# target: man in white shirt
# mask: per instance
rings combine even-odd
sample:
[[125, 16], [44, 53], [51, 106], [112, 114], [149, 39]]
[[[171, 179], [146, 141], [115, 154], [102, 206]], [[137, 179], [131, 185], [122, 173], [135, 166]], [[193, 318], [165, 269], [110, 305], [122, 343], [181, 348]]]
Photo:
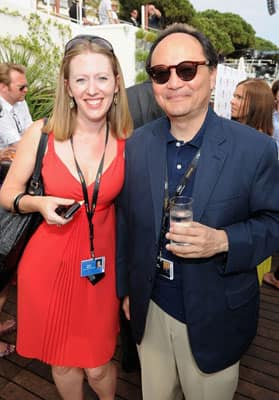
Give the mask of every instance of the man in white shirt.
[[0, 150], [9, 146], [16, 147], [17, 143], [20, 139], [26, 128], [30, 126], [32, 122], [32, 118], [30, 114], [28, 106], [25, 100], [25, 97], [28, 90], [28, 86], [25, 71], [25, 67], [21, 65], [8, 63], [2, 63], [0, 66]]

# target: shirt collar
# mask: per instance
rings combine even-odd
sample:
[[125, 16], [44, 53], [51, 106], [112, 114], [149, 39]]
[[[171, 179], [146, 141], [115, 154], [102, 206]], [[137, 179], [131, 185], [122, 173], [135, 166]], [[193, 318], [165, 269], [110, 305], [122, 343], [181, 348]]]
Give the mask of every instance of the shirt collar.
[[5, 109], [9, 112], [13, 109], [13, 106], [8, 102], [1, 96], [0, 95], [0, 100], [3, 107]]
[[210, 112], [208, 108], [208, 110], [205, 119], [201, 127], [194, 137], [188, 142], [184, 142], [176, 139], [171, 133], [170, 128], [166, 133], [166, 139], [167, 143], [180, 142], [181, 144], [185, 144], [186, 143], [194, 147], [199, 148], [200, 148], [202, 143], [203, 137], [205, 133], [207, 124], [208, 124], [208, 120], [210, 119]]

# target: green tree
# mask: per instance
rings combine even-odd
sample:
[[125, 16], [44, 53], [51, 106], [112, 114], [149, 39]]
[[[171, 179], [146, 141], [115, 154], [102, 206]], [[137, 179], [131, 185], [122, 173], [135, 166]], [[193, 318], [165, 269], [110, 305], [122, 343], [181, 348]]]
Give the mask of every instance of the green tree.
[[255, 32], [252, 26], [249, 24], [242, 18], [239, 15], [231, 13], [221, 13], [215, 10], [207, 10], [197, 14], [200, 17], [205, 17], [216, 24], [219, 30], [228, 34], [231, 40], [234, 49], [239, 49], [253, 47], [255, 40]]
[[192, 25], [197, 29], [204, 33], [210, 40], [219, 55], [226, 55], [232, 52], [234, 49], [231, 39], [228, 33], [222, 30], [218, 27], [216, 23], [209, 18], [203, 16], [197, 15], [192, 19]]
[[[19, 35], [15, 37], [8, 36], [0, 37], [0, 62], [9, 62], [21, 64], [27, 68], [26, 72], [29, 88], [26, 98], [33, 120], [48, 116], [52, 109], [59, 65], [63, 52], [64, 43], [71, 37], [71, 31], [67, 26], [58, 24], [58, 23], [49, 19], [44, 23], [37, 14], [31, 14], [27, 17], [23, 17], [27, 23], [28, 29], [26, 36]], [[50, 29], [56, 29], [59, 38], [56, 42], [50, 37]]]
[[275, 44], [268, 40], [258, 37], [256, 37], [255, 40], [255, 44], [254, 48], [257, 50], [270, 51], [274, 50], [278, 50], [278, 46], [275, 45]]
[[163, 16], [164, 25], [168, 25], [175, 22], [181, 22], [191, 24], [191, 22], [196, 13], [196, 12], [190, 1], [186, 0], [171, 0], [173, 1], [166, 0], [162, 0], [158, 3], [158, 7], [161, 11]]

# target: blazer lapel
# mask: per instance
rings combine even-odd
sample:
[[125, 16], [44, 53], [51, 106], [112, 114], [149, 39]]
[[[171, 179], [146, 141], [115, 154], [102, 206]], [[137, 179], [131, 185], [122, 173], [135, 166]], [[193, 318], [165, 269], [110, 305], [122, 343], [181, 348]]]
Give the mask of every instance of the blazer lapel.
[[[193, 196], [195, 200], [193, 205], [194, 221], [200, 221], [204, 211], [221, 173], [228, 151], [226, 147], [226, 138], [223, 134], [220, 122], [214, 116], [207, 126], [201, 149], [201, 154], [196, 173], [193, 191]], [[156, 238], [160, 235], [164, 197], [164, 186], [166, 170], [167, 144], [166, 146], [166, 130], [169, 130], [169, 125], [165, 125], [165, 118], [161, 118], [153, 128], [152, 132], [148, 133], [148, 137], [147, 166], [149, 172], [151, 192], [154, 213]]]
[[[200, 221], [212, 193], [218, 180], [224, 164], [227, 154], [226, 146], [224, 146], [226, 139], [221, 132], [220, 126], [218, 135], [218, 126], [208, 126], [207, 130], [204, 137], [201, 149], [201, 154], [197, 169], [193, 191], [193, 198], [195, 199], [193, 205], [194, 221]], [[216, 133], [211, 134], [212, 130]]]
[[149, 173], [150, 181], [151, 193], [154, 213], [155, 225], [156, 238], [160, 236], [162, 217], [164, 197], [164, 186], [166, 170], [166, 157], [167, 153], [166, 138], [164, 131], [166, 128], [161, 126], [161, 124], [159, 124], [160, 120], [158, 120], [158, 125], [155, 126], [150, 134], [149, 141], [149, 146], [147, 156], [148, 169]]

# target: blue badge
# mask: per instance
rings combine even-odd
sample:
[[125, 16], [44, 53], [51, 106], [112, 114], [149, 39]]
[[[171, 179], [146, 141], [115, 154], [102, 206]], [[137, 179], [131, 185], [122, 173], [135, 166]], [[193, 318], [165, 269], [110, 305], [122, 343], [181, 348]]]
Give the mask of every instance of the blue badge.
[[87, 277], [91, 275], [95, 275], [100, 274], [105, 272], [105, 257], [100, 257], [96, 258], [93, 258], [81, 261], [81, 277]]

